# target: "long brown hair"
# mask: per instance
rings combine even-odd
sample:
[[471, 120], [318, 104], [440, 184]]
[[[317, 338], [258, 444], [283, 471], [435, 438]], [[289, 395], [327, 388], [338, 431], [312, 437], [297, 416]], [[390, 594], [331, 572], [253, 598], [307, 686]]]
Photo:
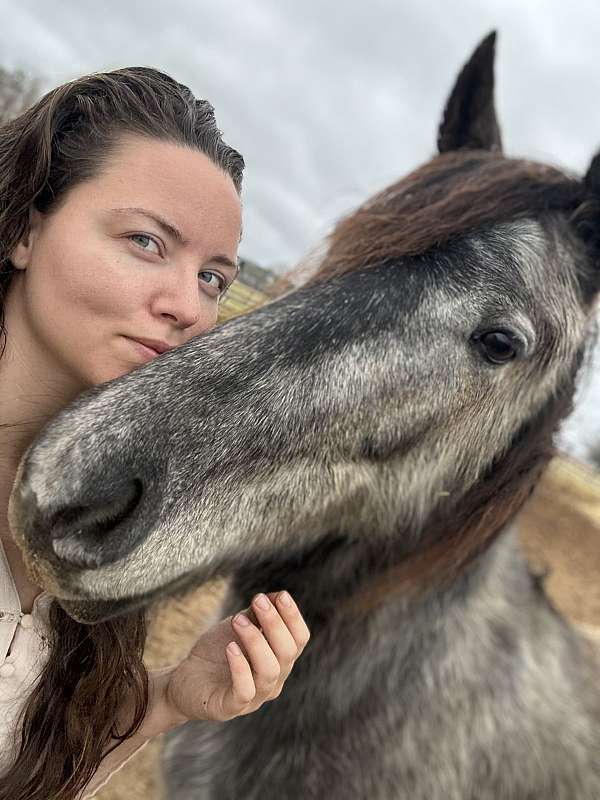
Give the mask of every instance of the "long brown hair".
[[[5, 347], [4, 302], [14, 270], [9, 257], [29, 227], [31, 210], [51, 213], [74, 186], [97, 175], [114, 151], [122, 134], [131, 133], [189, 146], [202, 152], [231, 177], [239, 193], [244, 163], [240, 154], [223, 142], [211, 105], [165, 74], [150, 68], [134, 67], [86, 76], [55, 88], [25, 112], [0, 128], [0, 336]], [[20, 744], [15, 762], [0, 781], [0, 800], [74, 800], [93, 775], [105, 754], [138, 731], [148, 709], [148, 678], [142, 659], [146, 634], [145, 613], [139, 612], [92, 626], [77, 623], [54, 601], [50, 607], [51, 653], [47, 663], [23, 711]], [[116, 729], [117, 715], [125, 706], [133, 708], [133, 718], [123, 732]]]

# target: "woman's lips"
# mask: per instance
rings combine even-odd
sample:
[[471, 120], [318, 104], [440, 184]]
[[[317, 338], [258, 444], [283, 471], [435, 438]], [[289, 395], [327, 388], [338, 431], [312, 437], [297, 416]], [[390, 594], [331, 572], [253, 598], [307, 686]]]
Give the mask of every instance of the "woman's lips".
[[139, 356], [145, 361], [149, 361], [159, 355], [157, 351], [129, 337], [124, 337], [129, 341]]

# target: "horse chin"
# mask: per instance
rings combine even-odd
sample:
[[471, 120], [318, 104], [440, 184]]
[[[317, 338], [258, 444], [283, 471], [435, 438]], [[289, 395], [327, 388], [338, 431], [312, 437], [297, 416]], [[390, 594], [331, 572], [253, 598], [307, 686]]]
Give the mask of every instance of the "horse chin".
[[143, 593], [133, 596], [110, 599], [93, 599], [88, 596], [76, 596], [82, 591], [73, 587], [69, 589], [70, 597], [61, 597], [59, 592], [55, 593], [56, 599], [65, 612], [79, 623], [90, 625], [101, 623], [113, 618], [123, 616], [148, 607], [165, 595], [184, 593], [188, 588], [200, 586], [202, 582], [195, 576], [187, 575], [175, 580], [165, 588], [150, 589]]
[[126, 614], [138, 608], [141, 604], [136, 598], [132, 598], [119, 600], [93, 600], [65, 599], [57, 598], [60, 605], [67, 614], [79, 623], [90, 625], [94, 625], [108, 620], [112, 618]]
[[[59, 582], [54, 575], [52, 585], [42, 584], [56, 599], [65, 612], [76, 621], [88, 625], [98, 624], [116, 617], [120, 617], [147, 608], [164, 597], [182, 597], [190, 590], [198, 588], [208, 581], [228, 574], [211, 570], [203, 574], [197, 571], [179, 576], [167, 584], [143, 590], [137, 595], [107, 599], [91, 598], [79, 581], [74, 581], [67, 578]], [[100, 590], [96, 585], [95, 590]]]

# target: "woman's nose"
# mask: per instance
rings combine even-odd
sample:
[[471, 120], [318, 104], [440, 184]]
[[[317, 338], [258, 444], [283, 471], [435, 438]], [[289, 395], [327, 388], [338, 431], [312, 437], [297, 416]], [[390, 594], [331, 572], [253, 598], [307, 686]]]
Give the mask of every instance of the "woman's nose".
[[156, 297], [153, 310], [156, 315], [167, 317], [183, 329], [198, 326], [204, 319], [209, 327], [211, 319], [216, 316], [216, 301], [212, 301], [215, 306], [215, 311], [211, 314], [211, 299], [203, 296], [198, 284], [197, 277], [193, 283], [188, 279], [172, 283], [168, 286], [163, 287]]

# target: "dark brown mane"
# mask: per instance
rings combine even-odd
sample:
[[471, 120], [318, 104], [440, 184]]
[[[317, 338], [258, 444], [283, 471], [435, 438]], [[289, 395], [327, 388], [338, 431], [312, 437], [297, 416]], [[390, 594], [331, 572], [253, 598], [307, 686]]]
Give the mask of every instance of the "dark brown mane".
[[472, 151], [448, 152], [438, 156], [372, 198], [338, 224], [329, 238], [329, 249], [311, 282], [319, 281], [361, 268], [405, 257], [418, 255], [448, 242], [451, 238], [491, 224], [505, 222], [545, 212], [558, 211], [571, 215], [580, 208], [586, 199], [587, 191], [583, 183], [553, 167], [525, 160], [509, 159], [496, 152]]

